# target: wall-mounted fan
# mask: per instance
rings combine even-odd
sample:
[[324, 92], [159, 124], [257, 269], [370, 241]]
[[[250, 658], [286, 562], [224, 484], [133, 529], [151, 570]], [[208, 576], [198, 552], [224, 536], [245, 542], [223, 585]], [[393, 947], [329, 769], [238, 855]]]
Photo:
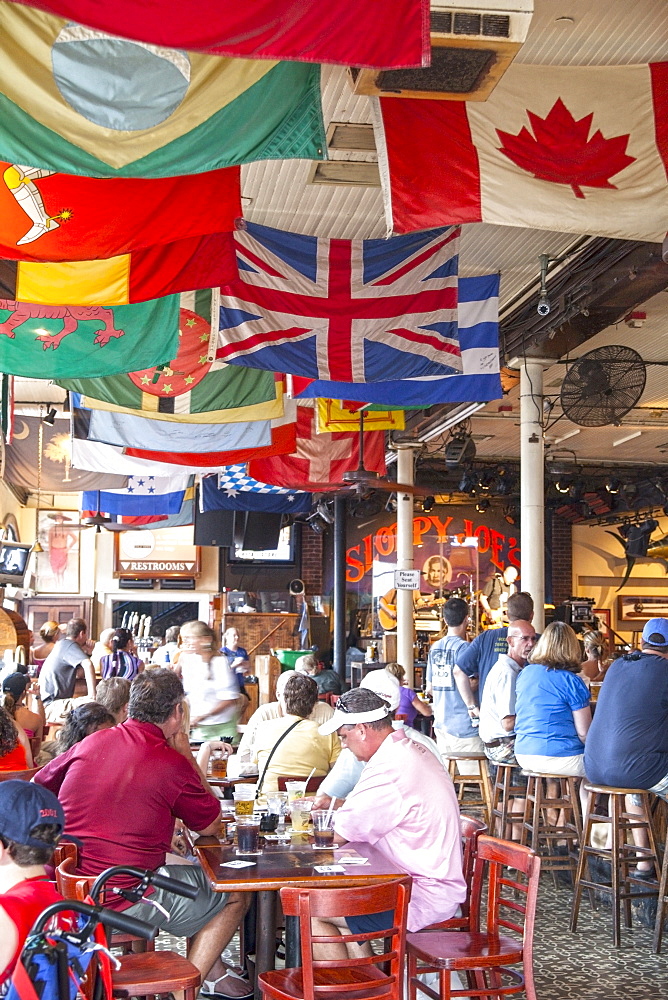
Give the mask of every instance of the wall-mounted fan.
[[611, 345], [592, 350], [575, 361], [569, 367], [561, 389], [561, 405], [566, 417], [579, 426], [594, 427], [618, 424], [621, 420], [640, 400], [646, 384], [646, 366], [641, 356], [633, 349], [622, 345]]

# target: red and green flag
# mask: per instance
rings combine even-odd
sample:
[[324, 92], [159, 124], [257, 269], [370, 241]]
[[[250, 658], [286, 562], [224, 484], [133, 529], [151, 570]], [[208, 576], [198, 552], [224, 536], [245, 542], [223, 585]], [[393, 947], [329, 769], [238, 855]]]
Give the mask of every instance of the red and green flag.
[[0, 372], [54, 380], [69, 376], [92, 378], [110, 373], [122, 373], [135, 368], [137, 364], [152, 365], [166, 364], [176, 354], [178, 343], [178, 325], [179, 297], [175, 295], [132, 305], [118, 306], [45, 306], [0, 298]]

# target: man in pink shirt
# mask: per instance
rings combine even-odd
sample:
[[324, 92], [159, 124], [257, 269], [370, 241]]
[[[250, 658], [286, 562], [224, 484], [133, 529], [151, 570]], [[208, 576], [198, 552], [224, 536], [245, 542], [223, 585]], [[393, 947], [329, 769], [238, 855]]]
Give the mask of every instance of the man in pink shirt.
[[[335, 816], [335, 839], [339, 845], [351, 841], [371, 844], [412, 875], [412, 888], [407, 925], [409, 931], [416, 931], [432, 923], [452, 917], [465, 898], [466, 890], [462, 869], [459, 807], [452, 782], [447, 772], [429, 749], [407, 738], [402, 730], [393, 730], [388, 703], [372, 691], [360, 688], [349, 691], [339, 698], [333, 718], [319, 728], [322, 735], [337, 731], [343, 745], [366, 765], [357, 784]], [[359, 917], [336, 918], [332, 923], [341, 928], [364, 932], [391, 926], [391, 913]], [[356, 947], [333, 944], [327, 957], [334, 959], [352, 955]], [[321, 921], [319, 934], [337, 933], [330, 924]]]

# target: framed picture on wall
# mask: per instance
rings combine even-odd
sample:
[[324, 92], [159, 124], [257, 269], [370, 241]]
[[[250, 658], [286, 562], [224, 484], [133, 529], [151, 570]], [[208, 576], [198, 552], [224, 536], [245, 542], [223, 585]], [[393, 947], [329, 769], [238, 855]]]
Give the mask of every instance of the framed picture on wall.
[[611, 628], [611, 609], [598, 609], [594, 608], [593, 613], [599, 620], [601, 629], [606, 637], [609, 635]]
[[36, 553], [36, 589], [38, 593], [50, 593], [73, 594], [78, 593], [80, 588], [79, 543], [80, 535], [79, 530], [71, 527], [78, 523], [76, 511], [42, 510], [38, 512], [37, 537], [43, 551]]
[[653, 595], [649, 596], [627, 595], [620, 595], [617, 599], [617, 619], [618, 625], [624, 624], [641, 626], [652, 617], [668, 617], [668, 592], [662, 596]]

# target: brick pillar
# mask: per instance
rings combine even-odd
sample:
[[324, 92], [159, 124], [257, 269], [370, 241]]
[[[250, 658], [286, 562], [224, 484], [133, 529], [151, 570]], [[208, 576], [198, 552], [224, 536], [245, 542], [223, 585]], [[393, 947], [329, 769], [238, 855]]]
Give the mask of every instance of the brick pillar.
[[306, 526], [303, 526], [301, 538], [301, 577], [304, 582], [307, 595], [322, 595], [323, 581], [323, 535], [315, 533]]
[[557, 606], [572, 596], [572, 524], [553, 513], [552, 520], [552, 601]]

